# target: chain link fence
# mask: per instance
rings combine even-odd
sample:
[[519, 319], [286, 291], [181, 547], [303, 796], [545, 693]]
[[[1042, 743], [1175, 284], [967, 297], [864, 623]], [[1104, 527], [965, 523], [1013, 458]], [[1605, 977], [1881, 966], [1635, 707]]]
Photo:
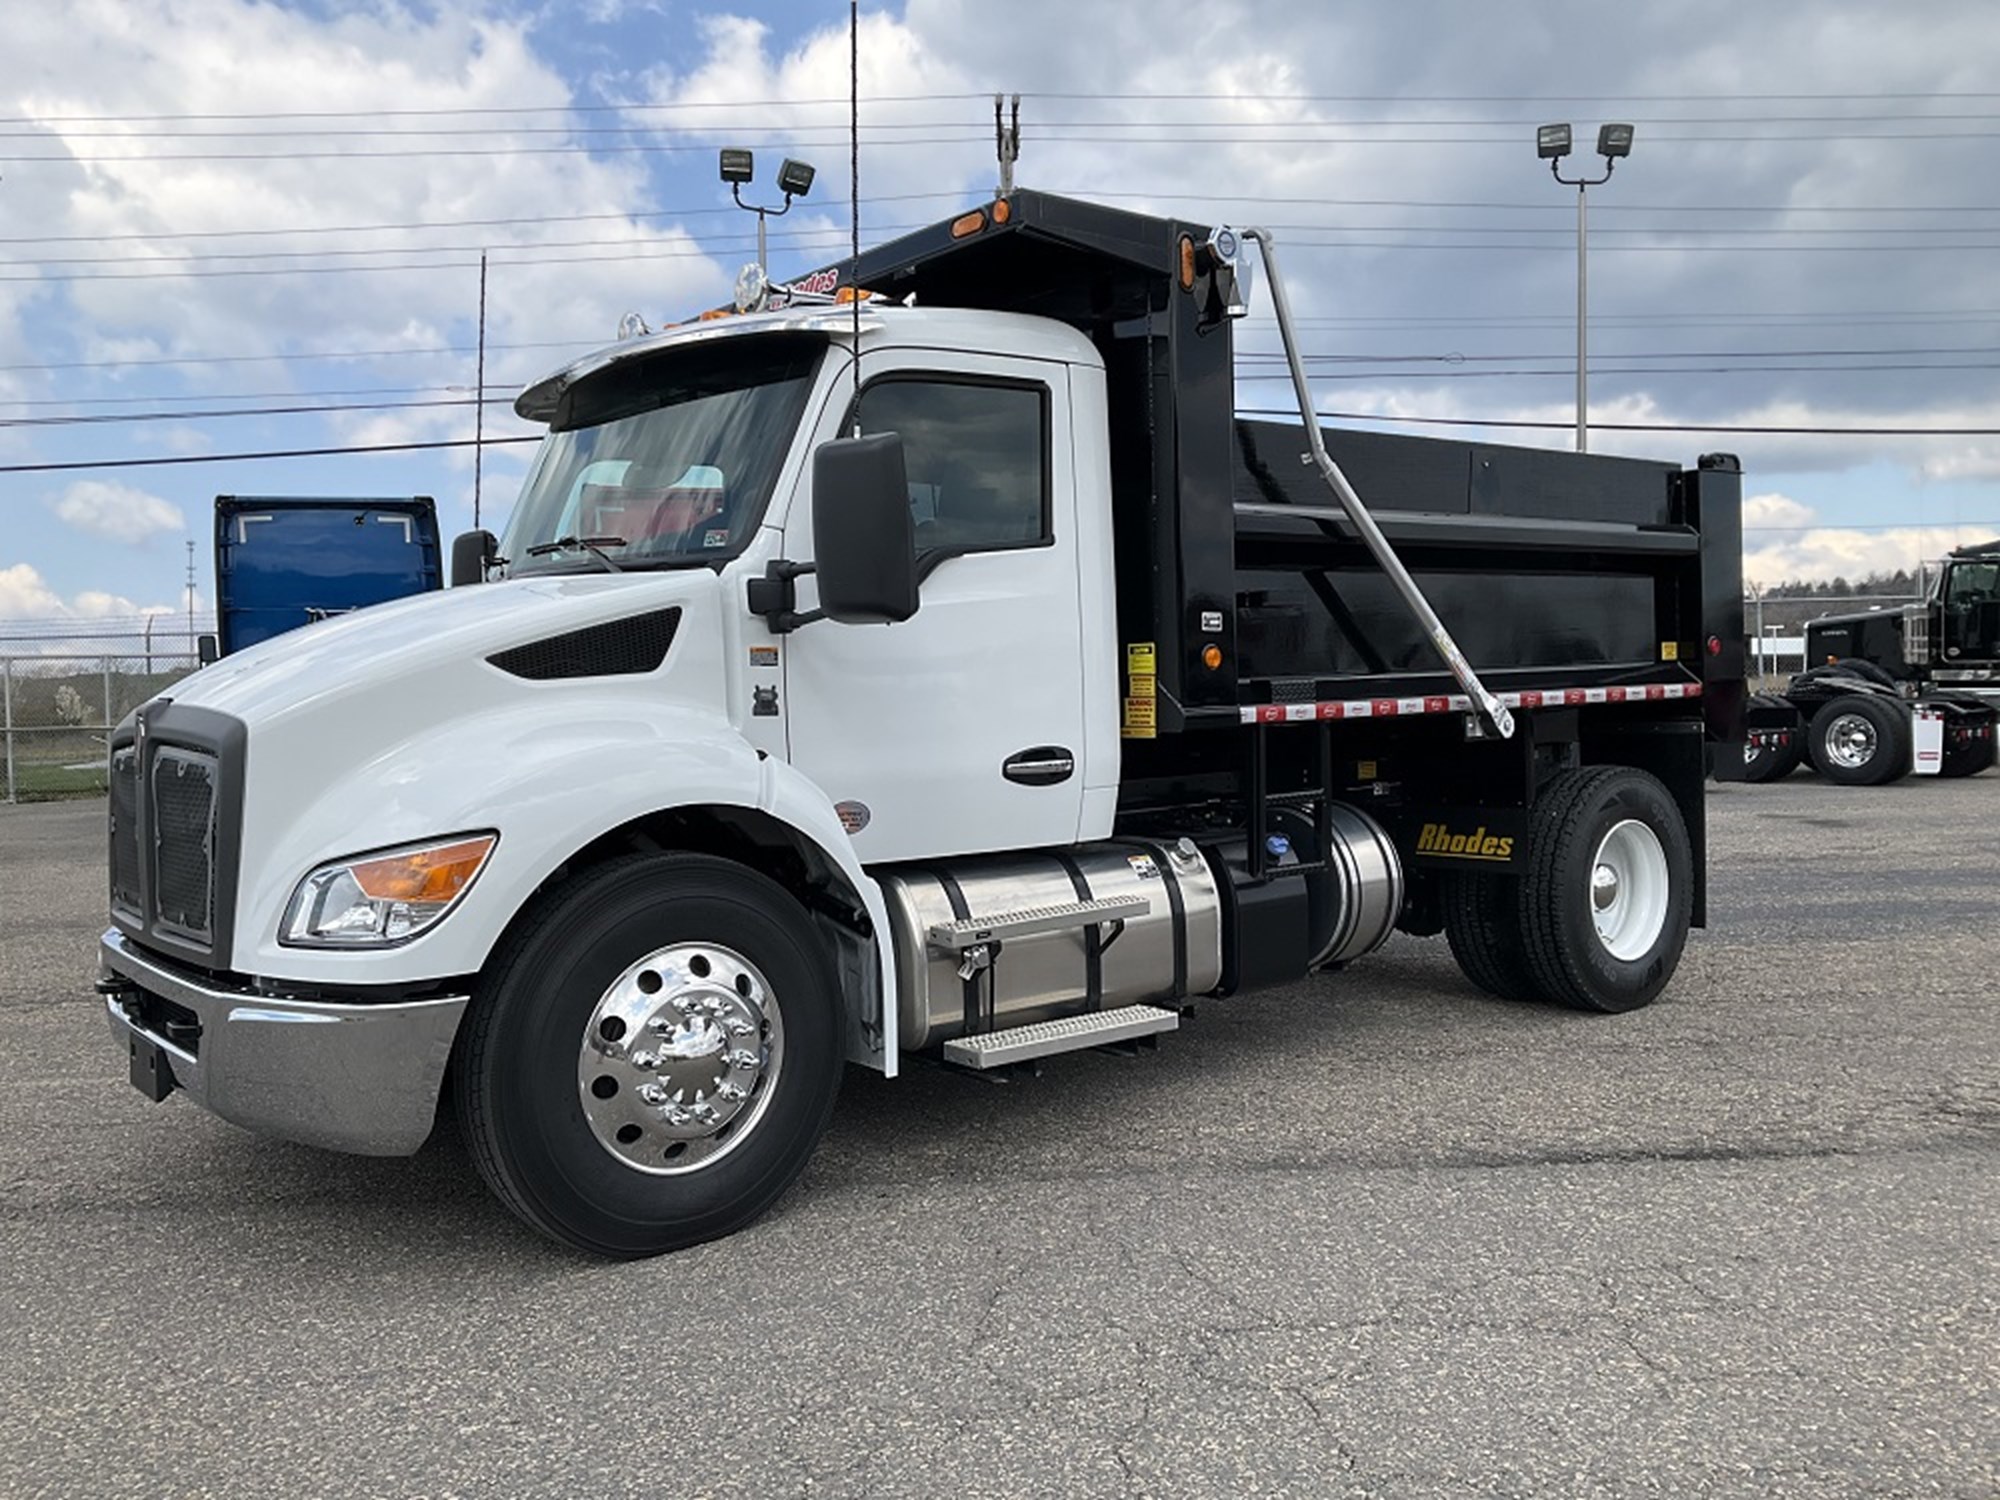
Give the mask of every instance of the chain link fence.
[[120, 655], [0, 655], [0, 801], [23, 802], [103, 795], [106, 789], [109, 732], [128, 714], [197, 669], [195, 659], [184, 652], [156, 651]]

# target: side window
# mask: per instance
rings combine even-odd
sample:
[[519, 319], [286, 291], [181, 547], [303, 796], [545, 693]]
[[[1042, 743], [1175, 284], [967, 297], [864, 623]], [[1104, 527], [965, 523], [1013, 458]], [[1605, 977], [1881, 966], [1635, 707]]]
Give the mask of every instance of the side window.
[[1049, 400], [1046, 387], [932, 378], [889, 378], [865, 388], [859, 401], [859, 420], [864, 433], [898, 432], [903, 441], [918, 552], [992, 550], [1034, 545], [1049, 540]]

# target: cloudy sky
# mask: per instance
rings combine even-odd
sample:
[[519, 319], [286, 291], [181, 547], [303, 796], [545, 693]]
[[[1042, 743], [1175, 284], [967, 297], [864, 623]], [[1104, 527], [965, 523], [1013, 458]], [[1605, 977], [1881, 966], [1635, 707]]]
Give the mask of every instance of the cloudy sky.
[[[1403, 429], [1566, 448], [1574, 442], [1575, 197], [1533, 155], [1534, 126], [1569, 119], [1587, 147], [1605, 119], [1636, 125], [1634, 154], [1590, 197], [1593, 448], [1684, 461], [1718, 448], [1745, 458], [1752, 577], [1859, 575], [2000, 533], [2000, 90], [2000, 13], [1989, 0], [1654, 1], [1644, 6], [1463, 0], [1152, 0], [1145, 5], [1046, 0], [910, 0], [862, 6], [861, 219], [869, 241], [947, 216], [993, 186], [991, 92], [1022, 93], [1022, 184], [1275, 229], [1325, 410]], [[777, 277], [832, 259], [847, 237], [845, 0], [293, 0], [11, 0], [0, 19], [0, 631], [121, 624], [146, 609], [185, 610], [186, 540], [195, 540], [200, 603], [210, 602], [209, 518], [215, 494], [436, 495], [447, 534], [472, 524], [480, 255], [488, 256], [482, 521], [499, 529], [529, 452], [506, 398], [637, 310], [656, 326], [722, 299], [755, 234], [714, 178], [717, 145], [755, 146], [763, 183], [787, 153], [824, 169], [811, 197], [771, 229]], [[1247, 329], [1237, 395], [1244, 410], [1285, 402], [1267, 317]]]

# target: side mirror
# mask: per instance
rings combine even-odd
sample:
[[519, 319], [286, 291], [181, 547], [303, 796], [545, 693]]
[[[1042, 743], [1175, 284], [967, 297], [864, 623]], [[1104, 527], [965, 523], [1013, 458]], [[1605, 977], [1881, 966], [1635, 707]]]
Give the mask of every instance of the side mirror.
[[914, 526], [908, 492], [904, 452], [899, 434], [886, 433], [824, 443], [814, 453], [813, 541], [820, 610], [827, 618], [846, 623], [887, 623], [908, 620], [919, 608]]
[[450, 585], [456, 587], [485, 582], [487, 567], [497, 558], [497, 540], [491, 531], [477, 530], [459, 534], [453, 541], [450, 576]]
[[218, 636], [206, 633], [197, 636], [197, 656], [198, 664], [204, 667], [215, 663], [219, 658]]

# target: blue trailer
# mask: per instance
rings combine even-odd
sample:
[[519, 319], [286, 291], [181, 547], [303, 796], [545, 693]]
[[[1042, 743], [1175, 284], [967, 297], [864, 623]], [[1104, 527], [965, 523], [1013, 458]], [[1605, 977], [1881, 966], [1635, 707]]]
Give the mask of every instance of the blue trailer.
[[443, 575], [434, 501], [429, 497], [355, 499], [224, 495], [215, 501], [215, 558], [219, 653], [226, 655], [296, 627], [371, 604], [443, 587]]

